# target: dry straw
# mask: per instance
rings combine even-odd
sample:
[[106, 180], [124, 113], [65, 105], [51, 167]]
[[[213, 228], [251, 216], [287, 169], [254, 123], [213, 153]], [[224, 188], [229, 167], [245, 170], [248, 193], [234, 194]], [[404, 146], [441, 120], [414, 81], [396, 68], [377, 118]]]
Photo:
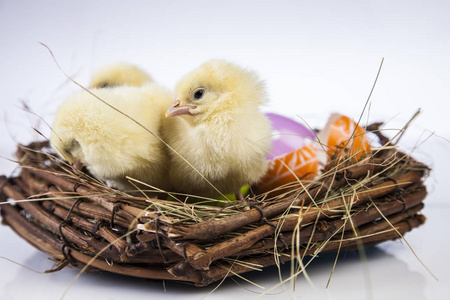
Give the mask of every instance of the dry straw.
[[57, 265], [51, 272], [70, 266], [88, 271], [107, 271], [131, 276], [161, 280], [171, 280], [204, 286], [228, 277], [292, 260], [293, 276], [304, 271], [304, 257], [313, 257], [322, 252], [338, 252], [372, 246], [388, 240], [402, 238], [404, 234], [425, 222], [425, 217], [420, 214], [427, 191], [422, 181], [430, 171], [428, 167], [398, 150], [378, 130], [379, 123], [366, 129], [379, 137], [382, 145], [357, 161], [353, 155], [337, 155], [322, 171], [319, 179], [293, 183], [276, 196], [260, 194], [255, 190], [242, 201], [218, 202], [211, 199], [191, 199], [182, 195], [173, 195], [167, 200], [154, 197], [156, 190], [133, 180], [140, 195], [116, 191], [88, 174], [77, 170], [55, 157], [47, 142], [38, 142], [18, 147], [17, 154], [22, 172], [15, 178], [0, 177], [2, 222], [35, 247], [53, 258]]

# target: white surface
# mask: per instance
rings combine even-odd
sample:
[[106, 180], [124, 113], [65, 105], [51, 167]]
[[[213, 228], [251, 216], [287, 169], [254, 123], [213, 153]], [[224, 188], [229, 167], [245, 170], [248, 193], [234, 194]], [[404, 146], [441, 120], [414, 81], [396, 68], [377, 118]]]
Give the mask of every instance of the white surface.
[[[450, 214], [447, 192], [449, 177], [450, 128], [448, 122], [450, 91], [450, 32], [449, 5], [447, 1], [363, 1], [337, 1], [326, 3], [314, 1], [118, 1], [0, 1], [0, 69], [1, 113], [0, 174], [10, 174], [16, 165], [11, 162], [16, 142], [29, 142], [37, 136], [31, 128], [36, 127], [46, 136], [49, 132], [48, 127], [34, 115], [21, 111], [23, 101], [34, 113], [50, 124], [58, 103], [78, 88], [64, 77], [40, 42], [47, 44], [52, 50], [63, 69], [81, 83], [87, 84], [91, 72], [109, 62], [126, 61], [140, 65], [162, 84], [172, 87], [183, 74], [209, 58], [224, 58], [256, 70], [267, 82], [271, 102], [266, 109], [292, 117], [300, 116], [314, 127], [322, 127], [331, 112], [337, 111], [357, 119], [363, 108], [382, 58], [385, 62], [377, 86], [371, 99], [370, 113], [363, 120], [388, 121], [387, 128], [400, 128], [420, 106], [423, 112], [413, 124], [400, 144], [405, 149], [414, 151], [414, 156], [433, 166], [433, 172], [427, 182], [430, 191], [424, 212], [428, 219], [425, 225], [405, 236], [418, 256], [439, 279], [435, 280], [424, 268], [405, 243], [389, 242], [367, 251], [367, 261], [362, 262], [357, 253], [348, 253], [339, 260], [329, 288], [325, 288], [333, 263], [333, 256], [318, 257], [307, 269], [316, 288], [312, 288], [303, 277], [298, 278], [295, 292], [291, 294], [278, 287], [263, 299], [279, 299], [291, 296], [300, 299], [447, 299], [450, 288], [449, 235], [447, 218]], [[63, 299], [136, 299], [161, 297], [191, 299], [201, 299], [215, 287], [197, 288], [167, 282], [165, 293], [161, 283], [102, 273], [82, 275]], [[78, 272], [68, 269], [53, 274], [38, 274], [0, 258], [0, 299], [59, 299]], [[0, 256], [41, 272], [53, 266], [48, 259], [13, 233], [8, 227], [0, 226]], [[240, 280], [240, 286], [229, 279], [207, 299], [254, 298], [262, 291]], [[276, 269], [270, 268], [262, 273], [248, 274], [249, 278], [268, 289], [279, 282]], [[289, 273], [289, 267], [284, 267], [284, 277]]]

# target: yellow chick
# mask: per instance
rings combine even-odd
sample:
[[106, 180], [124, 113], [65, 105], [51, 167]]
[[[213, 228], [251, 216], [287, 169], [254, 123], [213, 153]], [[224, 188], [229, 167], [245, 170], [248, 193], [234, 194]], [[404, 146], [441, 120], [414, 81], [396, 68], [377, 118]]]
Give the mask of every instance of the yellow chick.
[[172, 186], [181, 192], [208, 197], [214, 197], [222, 194], [235, 193], [238, 198], [243, 199], [239, 189], [245, 184], [252, 184], [256, 182], [265, 174], [267, 167], [266, 157], [271, 148], [272, 143], [270, 122], [258, 108], [267, 101], [264, 83], [258, 79], [256, 74], [231, 63], [220, 60], [212, 60], [205, 63], [181, 79], [174, 90], [175, 99], [166, 113], [167, 120], [164, 126], [163, 136], [168, 144], [185, 159], [172, 152], [169, 176]]
[[[57, 110], [52, 130], [51, 145], [61, 157], [74, 164], [82, 163], [96, 178], [104, 180], [109, 185], [122, 190], [135, 189], [125, 177], [129, 176], [162, 189], [168, 189], [167, 175], [169, 158], [164, 144], [156, 137], [130, 119], [83, 90], [65, 100]], [[142, 87], [122, 86], [105, 89], [90, 89], [91, 92], [112, 106], [131, 117], [153, 133], [159, 136], [161, 123], [164, 118], [164, 112], [173, 100], [169, 91], [155, 84], [149, 84]]]
[[93, 74], [90, 85], [91, 88], [101, 88], [117, 86], [122, 85], [137, 86], [141, 86], [148, 83], [153, 82], [153, 79], [145, 72], [136, 66], [126, 63], [119, 62], [114, 64], [108, 65], [98, 70]]

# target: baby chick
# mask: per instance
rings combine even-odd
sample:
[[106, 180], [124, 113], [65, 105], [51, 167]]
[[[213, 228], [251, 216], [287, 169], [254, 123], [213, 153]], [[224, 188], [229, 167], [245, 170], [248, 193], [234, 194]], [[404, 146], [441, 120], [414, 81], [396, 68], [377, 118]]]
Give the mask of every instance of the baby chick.
[[171, 162], [169, 176], [172, 186], [181, 192], [208, 197], [214, 197], [221, 194], [234, 193], [241, 199], [240, 188], [245, 184], [251, 184], [256, 182], [265, 174], [267, 167], [266, 157], [271, 147], [271, 130], [270, 121], [259, 111], [259, 107], [266, 102], [265, 86], [254, 73], [228, 62], [219, 60], [213, 60], [203, 64], [180, 80], [174, 91], [175, 99], [166, 113], [167, 119], [163, 133], [166, 142], [181, 155], [171, 152]]
[[[83, 90], [65, 100], [58, 109], [55, 118], [51, 138], [51, 145], [61, 157], [74, 164], [81, 163], [96, 177], [105, 181], [111, 186], [124, 190], [134, 188], [127, 180], [126, 175], [162, 189], [168, 189], [167, 174], [168, 156], [165, 147], [160, 140], [130, 119]], [[172, 101], [170, 92], [155, 84], [149, 84], [142, 87], [121, 86], [105, 89], [90, 89], [91, 92], [106, 102], [134, 119], [154, 134], [159, 135], [161, 122], [164, 117], [164, 112]]]
[[142, 70], [136, 66], [126, 63], [119, 63], [111, 64], [97, 70], [92, 77], [90, 85], [91, 88], [100, 88], [111, 87], [120, 85], [141, 86], [145, 84], [149, 83], [153, 81], [151, 77], [146, 73]]

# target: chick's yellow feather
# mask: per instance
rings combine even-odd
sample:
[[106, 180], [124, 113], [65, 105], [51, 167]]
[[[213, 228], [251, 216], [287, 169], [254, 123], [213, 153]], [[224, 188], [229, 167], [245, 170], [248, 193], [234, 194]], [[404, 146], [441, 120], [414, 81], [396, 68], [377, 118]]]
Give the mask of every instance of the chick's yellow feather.
[[145, 129], [132, 120], [97, 99], [86, 91], [81, 91], [65, 100], [60, 106], [56, 114], [52, 130], [51, 145], [61, 157], [72, 163], [79, 161], [96, 177], [119, 189], [128, 189], [133, 188], [125, 177], [128, 176], [164, 189], [169, 187], [166, 178], [168, 159], [167, 152], [160, 140], [147, 131], [149, 131], [159, 136], [161, 123], [164, 111], [171, 99], [170, 94], [167, 90], [155, 84], [149, 84], [142, 87], [123, 86], [104, 89], [91, 89], [90, 91], [103, 100], [143, 125]]
[[[171, 162], [169, 176], [173, 187], [180, 191], [210, 197], [228, 193], [238, 193], [242, 185], [256, 182], [265, 174], [267, 167], [266, 157], [271, 147], [271, 131], [270, 122], [260, 110], [260, 106], [266, 102], [265, 84], [254, 73], [226, 61], [212, 60], [202, 65], [181, 79], [174, 90], [175, 99], [172, 106], [166, 114], [169, 118], [165, 122], [163, 135], [167, 142], [172, 147], [192, 165], [187, 164], [179, 155], [171, 153]], [[200, 172], [207, 180], [201, 177]]]
[[126, 63], [120, 62], [105, 66], [97, 70], [93, 75], [91, 79], [90, 88], [100, 88], [117, 86], [124, 85], [137, 86], [141, 86], [154, 81], [145, 71], [134, 65]]

